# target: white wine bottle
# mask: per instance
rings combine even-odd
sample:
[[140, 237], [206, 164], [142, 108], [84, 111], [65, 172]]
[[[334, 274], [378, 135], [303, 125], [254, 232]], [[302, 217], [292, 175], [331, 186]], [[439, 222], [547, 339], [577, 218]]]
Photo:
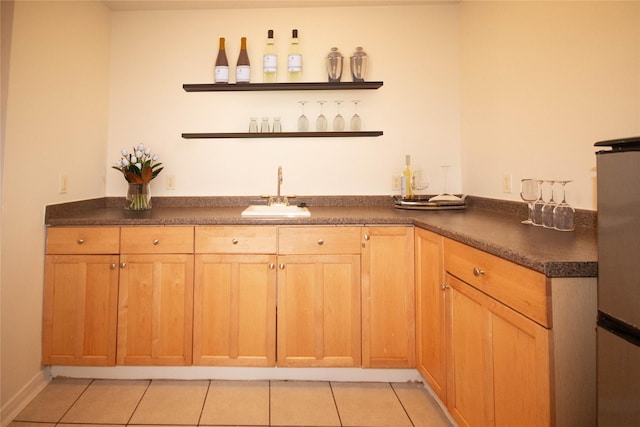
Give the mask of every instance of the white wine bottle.
[[241, 84], [250, 83], [250, 78], [251, 74], [249, 58], [247, 52], [246, 41], [246, 37], [241, 37], [241, 47], [240, 52], [238, 58], [236, 69], [236, 82]]
[[402, 198], [412, 199], [414, 194], [413, 187], [413, 172], [410, 165], [410, 155], [406, 155], [406, 165], [401, 177], [401, 194]]
[[225, 38], [219, 38], [219, 49], [217, 57], [215, 62], [214, 77], [214, 83], [228, 83], [229, 77], [229, 70], [225, 47]]
[[288, 54], [287, 62], [288, 80], [294, 82], [301, 80], [302, 70], [302, 56], [300, 48], [298, 41], [298, 30], [293, 28], [292, 33], [292, 38]]
[[273, 83], [277, 82], [277, 72], [278, 62], [277, 53], [274, 41], [274, 34], [273, 30], [268, 30], [268, 37], [263, 56], [263, 83]]

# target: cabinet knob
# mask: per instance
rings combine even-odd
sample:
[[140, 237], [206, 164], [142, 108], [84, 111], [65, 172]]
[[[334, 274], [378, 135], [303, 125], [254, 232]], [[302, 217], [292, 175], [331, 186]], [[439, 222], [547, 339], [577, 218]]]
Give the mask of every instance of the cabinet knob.
[[371, 240], [370, 239], [370, 236], [367, 234], [364, 235], [364, 240], [367, 241]]
[[279, 268], [280, 270], [284, 270], [285, 268], [285, 266], [282, 262], [280, 265], [279, 263]]
[[85, 243], [85, 240], [83, 239], [78, 239], [77, 242], [78, 245], [81, 245]]
[[275, 268], [275, 264], [274, 263], [270, 263], [269, 265], [269, 269], [272, 270], [276, 269]]
[[110, 265], [110, 267], [112, 270], [116, 269], [117, 265], [117, 264], [114, 263]]
[[159, 239], [154, 239], [152, 242], [153, 245], [158, 245], [159, 243]]
[[237, 238], [233, 238], [231, 241], [233, 245], [237, 245], [238, 244], [238, 240]]
[[441, 284], [440, 287], [441, 290], [444, 291], [445, 291], [445, 290], [450, 288], [449, 286], [445, 284]]
[[485, 274], [485, 271], [477, 267], [474, 267], [473, 270], [473, 275], [477, 277], [482, 275]]
[[323, 239], [318, 239], [317, 244], [319, 245], [323, 245], [324, 243]]
[[125, 268], [127, 264], [125, 262], [121, 262], [123, 263], [120, 263], [120, 268]]

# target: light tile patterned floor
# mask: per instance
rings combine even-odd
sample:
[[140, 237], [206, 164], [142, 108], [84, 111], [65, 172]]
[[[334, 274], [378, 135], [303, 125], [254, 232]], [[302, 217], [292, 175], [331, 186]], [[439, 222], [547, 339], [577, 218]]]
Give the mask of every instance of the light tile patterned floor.
[[452, 425], [422, 384], [410, 383], [367, 383], [307, 381], [222, 381], [212, 380], [176, 381], [154, 380], [148, 381], [55, 379], [11, 422], [10, 427], [45, 427], [52, 426], [71, 427], [96, 426], [104, 427], [119, 426], [271, 426], [307, 426], [328, 427], [335, 426], [368, 427], [448, 427]]

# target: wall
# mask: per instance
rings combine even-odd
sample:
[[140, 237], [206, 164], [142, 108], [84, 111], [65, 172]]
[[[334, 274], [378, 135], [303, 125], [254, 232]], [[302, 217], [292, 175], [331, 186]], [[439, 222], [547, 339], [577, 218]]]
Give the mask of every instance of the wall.
[[[43, 280], [44, 238], [44, 205], [67, 200], [100, 197], [104, 195], [103, 169], [106, 162], [106, 152], [109, 51], [109, 11], [101, 2], [41, 2], [17, 1], [14, 8], [3, 164], [1, 266], [1, 306], [2, 367], [1, 402], [3, 426], [24, 397], [36, 391], [44, 379], [40, 364]], [[58, 195], [58, 176], [67, 173], [72, 184], [68, 194]]]
[[[466, 193], [487, 197], [518, 200], [518, 181], [523, 178], [568, 179], [575, 181], [567, 186], [567, 200], [574, 206], [587, 209], [597, 209], [595, 159], [593, 143], [600, 140], [640, 135], [640, 2], [464, 2], [461, 10], [462, 92], [462, 187]], [[514, 190], [512, 194], [501, 193], [501, 180], [504, 173], [512, 173]]]
[[[276, 168], [282, 164], [284, 171], [283, 191], [288, 194], [391, 194], [391, 176], [402, 172], [405, 154], [411, 154], [415, 169], [425, 169], [432, 177], [432, 192], [441, 192], [442, 183], [441, 164], [451, 164], [450, 191], [460, 190], [458, 4], [435, 4], [426, 6], [174, 11], [117, 11], [112, 13], [111, 83], [108, 152], [110, 165], [115, 163], [121, 148], [144, 142], [159, 154], [166, 168], [151, 185], [154, 195], [255, 195], [276, 193]], [[336, 45], [347, 58], [357, 46], [363, 46], [371, 61], [369, 80], [384, 80], [384, 87], [372, 91], [213, 93], [185, 93], [182, 83], [213, 83], [213, 63], [217, 54], [219, 37], [226, 37], [228, 57], [234, 71], [241, 37], [247, 36], [253, 82], [261, 82], [261, 57], [268, 29], [274, 29], [280, 58], [280, 71], [284, 68], [292, 28], [299, 29], [304, 61], [304, 81], [326, 81], [324, 57]], [[247, 131], [250, 116], [281, 116], [284, 130], [295, 130], [300, 100], [310, 100], [305, 109], [313, 124], [319, 112], [318, 100], [328, 100], [323, 113], [331, 119], [336, 113], [335, 100], [344, 100], [341, 113], [348, 118], [354, 113], [353, 99], [362, 100], [358, 108], [366, 130], [384, 130], [384, 136], [375, 138], [344, 138], [225, 140], [183, 140], [181, 132]], [[116, 171], [107, 170], [107, 196], [122, 196], [125, 191], [125, 181]], [[176, 191], [165, 190], [167, 175], [176, 175]], [[344, 70], [344, 78], [350, 81], [348, 64]]]

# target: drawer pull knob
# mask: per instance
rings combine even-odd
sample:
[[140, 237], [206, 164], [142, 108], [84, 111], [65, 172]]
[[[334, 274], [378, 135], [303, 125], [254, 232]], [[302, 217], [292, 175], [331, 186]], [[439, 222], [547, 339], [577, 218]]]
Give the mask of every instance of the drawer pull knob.
[[370, 240], [370, 236], [367, 234], [364, 235], [364, 240], [366, 241]]
[[321, 239], [318, 239], [317, 244], [319, 245], [323, 245], [324, 243], [325, 242]]
[[473, 270], [473, 275], [477, 277], [482, 275], [485, 274], [485, 271], [477, 267], [474, 267]]
[[235, 245], [239, 244], [238, 243], [238, 239], [234, 238], [232, 240], [232, 244]]
[[116, 269], [117, 265], [117, 264], [114, 263], [110, 265], [110, 267], [112, 270]]
[[276, 269], [275, 268], [275, 264], [274, 263], [270, 263], [269, 265], [269, 269], [272, 270]]
[[120, 268], [125, 268], [127, 264], [124, 262], [123, 261], [120, 265]]
[[445, 284], [441, 284], [440, 287], [441, 290], [444, 291], [445, 291], [445, 290], [450, 288], [449, 286]]
[[279, 268], [280, 270], [284, 270], [285, 268], [285, 266], [282, 262], [280, 265], [279, 263]]
[[77, 242], [78, 245], [81, 245], [85, 243], [85, 240], [83, 239], [78, 239]]
[[154, 245], [158, 245], [159, 243], [159, 239], [154, 239], [152, 243]]

